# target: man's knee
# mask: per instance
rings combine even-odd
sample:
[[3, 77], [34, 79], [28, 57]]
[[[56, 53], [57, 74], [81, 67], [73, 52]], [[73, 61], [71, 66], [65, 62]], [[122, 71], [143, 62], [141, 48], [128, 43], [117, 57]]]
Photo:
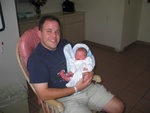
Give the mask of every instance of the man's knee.
[[113, 97], [104, 107], [102, 110], [109, 113], [123, 113], [125, 106], [126, 105], [122, 102], [124, 101], [122, 101], [118, 98], [117, 97]]
[[123, 113], [123, 112], [125, 108], [125, 103], [124, 105], [123, 101], [119, 100], [117, 103], [116, 108], [116, 112], [114, 113]]

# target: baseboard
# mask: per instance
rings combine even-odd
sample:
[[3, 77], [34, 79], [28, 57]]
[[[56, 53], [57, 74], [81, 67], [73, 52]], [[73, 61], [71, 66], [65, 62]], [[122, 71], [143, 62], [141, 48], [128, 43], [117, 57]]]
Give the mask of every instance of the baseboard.
[[125, 50], [133, 46], [138, 44], [146, 46], [150, 46], [150, 43], [142, 41], [136, 41], [132, 43], [125, 47], [124, 46], [124, 50]]
[[127, 46], [125, 46], [123, 50], [126, 50], [131, 47], [136, 45], [137, 44], [137, 40], [136, 42], [134, 42], [130, 44]]
[[[91, 41], [85, 40], [82, 42], [93, 46], [98, 47], [112, 51], [117, 52], [115, 49], [115, 48], [108, 46], [96, 43]], [[135, 46], [137, 44], [145, 45], [146, 46], [150, 46], [150, 43], [142, 41], [136, 41], [132, 43], [125, 47], [124, 47], [123, 51], [119, 51], [122, 52], [133, 46]]]
[[115, 51], [115, 48], [108, 46], [96, 43], [91, 41], [85, 40], [82, 42], [93, 46], [98, 47], [112, 51]]
[[146, 46], [150, 46], [150, 42], [138, 41], [137, 40], [137, 44], [146, 45]]

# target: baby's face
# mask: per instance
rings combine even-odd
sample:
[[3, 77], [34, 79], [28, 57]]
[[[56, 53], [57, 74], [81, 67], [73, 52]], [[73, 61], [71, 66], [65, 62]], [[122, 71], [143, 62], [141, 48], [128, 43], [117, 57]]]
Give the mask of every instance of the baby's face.
[[85, 54], [87, 54], [86, 51], [83, 51], [77, 50], [75, 54], [75, 59], [78, 60], [84, 60], [85, 59], [87, 55]]

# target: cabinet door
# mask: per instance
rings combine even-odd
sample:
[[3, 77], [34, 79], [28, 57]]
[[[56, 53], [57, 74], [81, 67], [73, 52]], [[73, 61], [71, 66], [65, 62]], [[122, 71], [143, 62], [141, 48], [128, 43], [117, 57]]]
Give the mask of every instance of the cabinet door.
[[65, 38], [69, 40], [69, 41], [73, 43], [82, 42], [84, 39], [84, 33], [85, 35], [84, 26], [84, 22], [82, 21], [80, 22], [73, 23], [67, 24], [65, 26], [65, 31], [64, 35], [65, 33]]
[[85, 31], [85, 18], [84, 13], [80, 14], [75, 14], [70, 16], [64, 19], [66, 20], [64, 21], [65, 25], [63, 27], [64, 38], [65, 38], [72, 42], [73, 43], [82, 42], [84, 40], [85, 36], [84, 37]]

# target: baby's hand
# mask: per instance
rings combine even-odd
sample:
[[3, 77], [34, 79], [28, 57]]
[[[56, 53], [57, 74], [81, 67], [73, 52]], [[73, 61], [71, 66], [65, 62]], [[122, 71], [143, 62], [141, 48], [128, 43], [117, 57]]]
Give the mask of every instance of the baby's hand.
[[65, 75], [68, 77], [72, 77], [74, 73], [70, 72], [69, 72]]
[[71, 77], [67, 76], [66, 75], [65, 71], [63, 70], [59, 72], [59, 74], [64, 80], [69, 81], [70, 81]]
[[83, 70], [84, 71], [88, 71], [88, 68], [84, 67]]

